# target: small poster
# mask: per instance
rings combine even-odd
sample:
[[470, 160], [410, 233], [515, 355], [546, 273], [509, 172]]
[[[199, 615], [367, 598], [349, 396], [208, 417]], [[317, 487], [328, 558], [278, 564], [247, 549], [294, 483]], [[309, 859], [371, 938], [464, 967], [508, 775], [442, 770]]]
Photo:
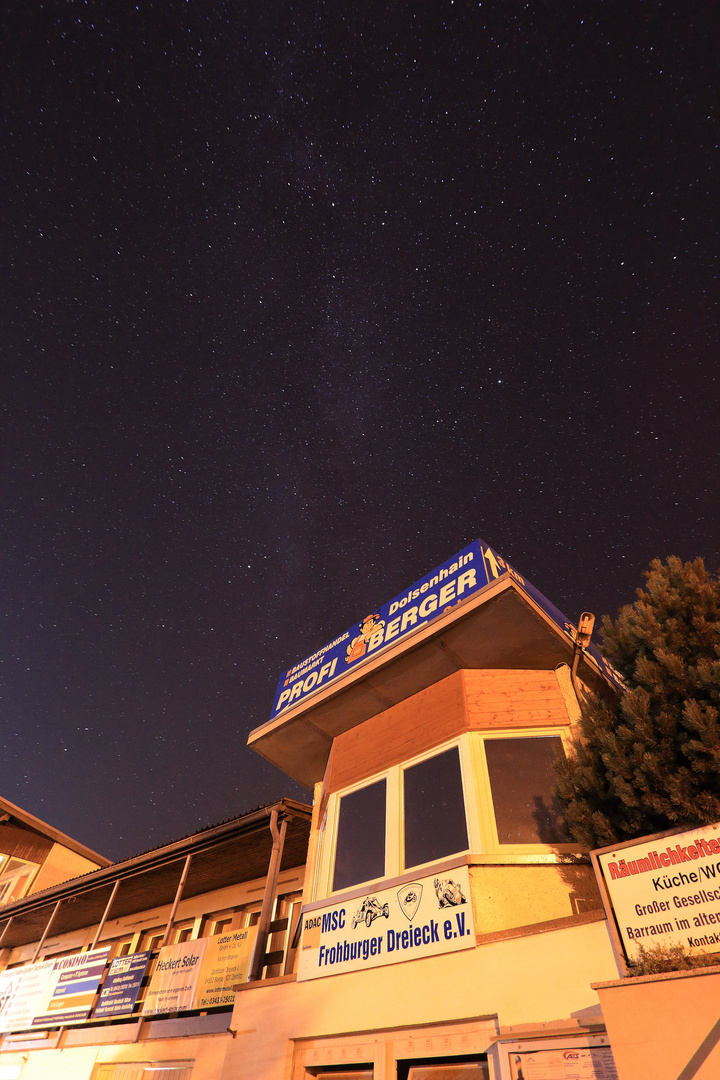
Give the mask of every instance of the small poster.
[[142, 983], [152, 954], [150, 950], [116, 958], [112, 962], [102, 988], [99, 1000], [93, 1012], [93, 1018], [100, 1019], [131, 1015], [135, 1007]]
[[198, 983], [194, 1008], [202, 1009], [223, 1005], [233, 1005], [234, 998], [233, 986], [247, 981], [257, 934], [257, 926], [240, 930], [216, 935], [207, 940], [207, 946]]
[[209, 939], [197, 939], [161, 948], [142, 1009], [143, 1015], [167, 1013], [192, 1009], [206, 947]]
[[610, 1046], [587, 1048], [574, 1048], [568, 1047], [560, 1049], [531, 1051], [510, 1054], [511, 1073], [513, 1080], [619, 1080]]
[[88, 952], [58, 958], [53, 961], [53, 968], [45, 990], [44, 1000], [40, 1004], [38, 1013], [32, 1021], [32, 1027], [47, 1027], [80, 1023], [88, 1018], [103, 975], [110, 949], [106, 947]]

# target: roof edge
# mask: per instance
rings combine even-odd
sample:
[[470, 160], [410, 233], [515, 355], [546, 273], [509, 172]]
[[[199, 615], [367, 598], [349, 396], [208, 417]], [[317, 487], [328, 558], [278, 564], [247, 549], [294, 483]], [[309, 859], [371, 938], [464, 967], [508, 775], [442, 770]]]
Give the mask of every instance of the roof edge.
[[89, 860], [97, 863], [99, 867], [105, 867], [111, 865], [111, 860], [89, 848], [83, 844], [0, 796], [0, 812], [4, 812], [48, 838]]
[[269, 819], [273, 810], [284, 811], [288, 817], [302, 817], [310, 821], [312, 816], [312, 807], [289, 798], [283, 798], [218, 825], [209, 827], [170, 843], [115, 863], [108, 862], [104, 867], [57, 884], [47, 889], [36, 892], [0, 908], [0, 925], [12, 917], [35, 908], [41, 908], [69, 895], [87, 892], [106, 886], [116, 879], [131, 877], [152, 867], [153, 863], [173, 862], [182, 858], [187, 851], [201, 840], [209, 844], [234, 831], [247, 829], [260, 824], [265, 819]]

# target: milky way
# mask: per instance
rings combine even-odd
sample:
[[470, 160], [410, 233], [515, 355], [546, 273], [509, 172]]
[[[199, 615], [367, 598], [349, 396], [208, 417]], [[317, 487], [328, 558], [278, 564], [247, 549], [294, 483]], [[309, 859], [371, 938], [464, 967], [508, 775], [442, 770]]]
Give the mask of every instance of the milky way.
[[321, 3], [59, 2], [3, 5], [2, 251], [2, 472], [3, 628], [0, 643], [0, 793], [112, 858], [132, 853], [282, 795], [309, 795], [244, 748], [248, 730], [267, 720], [279, 672], [331, 639], [478, 536], [490, 543], [571, 617], [588, 608], [600, 615], [632, 600], [650, 558], [672, 553], [719, 564], [718, 133], [716, 58], [720, 16], [711, 4]]

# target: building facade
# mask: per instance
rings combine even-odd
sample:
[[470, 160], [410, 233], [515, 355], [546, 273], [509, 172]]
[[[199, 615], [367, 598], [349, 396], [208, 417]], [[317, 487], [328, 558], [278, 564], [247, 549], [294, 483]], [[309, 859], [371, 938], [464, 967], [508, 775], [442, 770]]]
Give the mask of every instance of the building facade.
[[[553, 794], [553, 760], [572, 748], [584, 693], [614, 693], [614, 674], [576, 628], [489, 548], [477, 543], [282, 677], [269, 722], [250, 734], [250, 746], [314, 792], [312, 809], [285, 800], [170, 846], [9, 905], [0, 911], [0, 963], [8, 972], [50, 958], [108, 949], [87, 1016], [60, 1025], [6, 1032], [0, 1044], [0, 1079], [68, 1076], [109, 1080], [162, 1076], [167, 1080], [306, 1080], [310, 1077], [365, 1080], [552, 1080], [577, 1075], [607, 1079], [616, 1073], [593, 982], [616, 979], [618, 968], [589, 858], [567, 841]], [[144, 982], [128, 1014], [109, 1019], [96, 1014], [111, 960], [148, 953]], [[198, 997], [199, 981], [179, 987], [170, 977], [205, 942], [198, 966], [223, 983], [222, 1000]], [[248, 932], [230, 963], [205, 963], [222, 938]]]

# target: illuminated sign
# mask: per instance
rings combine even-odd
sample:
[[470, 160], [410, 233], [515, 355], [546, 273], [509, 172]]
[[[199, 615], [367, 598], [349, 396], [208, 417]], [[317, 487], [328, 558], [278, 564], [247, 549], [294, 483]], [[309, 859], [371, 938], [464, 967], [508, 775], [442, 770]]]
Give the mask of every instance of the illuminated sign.
[[373, 890], [355, 899], [327, 903], [303, 912], [297, 979], [301, 981], [401, 962], [475, 947], [475, 937], [467, 865], [435, 877], [423, 878], [377, 891]]
[[80, 1023], [87, 1019], [101, 981], [109, 952], [108, 947], [40, 962], [0, 973], [0, 1031], [7, 1031], [59, 1026]]
[[163, 947], [160, 951], [143, 1006], [143, 1014], [156, 1014], [207, 1008], [234, 1003], [233, 986], [247, 980], [257, 933], [257, 926]]
[[[397, 644], [465, 602], [485, 587], [502, 578], [508, 577], [533, 600], [572, 642], [576, 639], [577, 627], [504, 559], [481, 540], [472, 543], [390, 601], [365, 615], [360, 622], [313, 654], [283, 673], [278, 683], [271, 716], [275, 718]], [[592, 643], [585, 651], [591, 655], [602, 672], [617, 685], [622, 685], [620, 677]]]
[[148, 951], [117, 957], [113, 960], [103, 983], [101, 994], [93, 1013], [94, 1019], [104, 1019], [132, 1014], [138, 998], [142, 984], [152, 953]]
[[647, 948], [659, 943], [670, 946], [680, 944], [691, 952], [720, 952], [720, 823], [692, 830], [659, 834], [591, 852], [609, 918], [614, 918], [626, 956], [630, 959], [637, 957], [641, 945]]

